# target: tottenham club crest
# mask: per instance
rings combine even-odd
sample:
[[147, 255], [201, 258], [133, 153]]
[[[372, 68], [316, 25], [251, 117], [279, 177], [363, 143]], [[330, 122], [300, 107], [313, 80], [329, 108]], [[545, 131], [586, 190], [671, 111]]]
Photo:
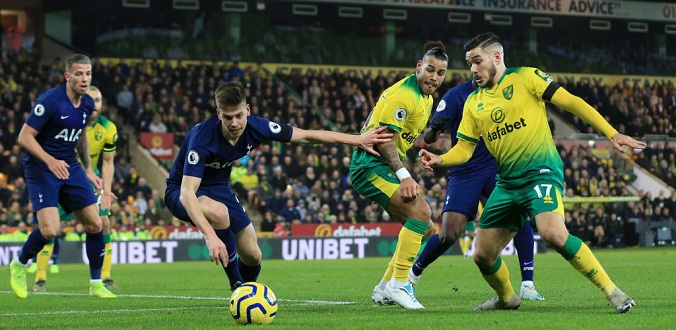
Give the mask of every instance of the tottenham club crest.
[[397, 121], [401, 121], [405, 120], [408, 114], [407, 115], [407, 110], [403, 108], [398, 108], [394, 113], [395, 118]]
[[194, 165], [198, 163], [199, 161], [199, 156], [197, 152], [193, 150], [191, 150], [188, 155], [187, 160], [190, 165]]
[[274, 122], [269, 122], [269, 127], [272, 133], [277, 134], [281, 132], [281, 125], [278, 124]]
[[444, 110], [446, 107], [446, 102], [443, 100], [441, 100], [438, 105], [436, 109], [436, 112], [440, 112]]

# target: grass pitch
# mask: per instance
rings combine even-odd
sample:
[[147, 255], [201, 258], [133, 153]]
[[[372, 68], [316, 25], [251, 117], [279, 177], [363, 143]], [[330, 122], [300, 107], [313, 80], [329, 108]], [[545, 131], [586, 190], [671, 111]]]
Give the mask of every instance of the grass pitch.
[[[637, 304], [628, 314], [618, 315], [600, 292], [556, 253], [538, 254], [535, 259], [535, 282], [546, 301], [524, 301], [519, 310], [476, 313], [471, 310], [475, 305], [494, 295], [471, 260], [458, 256], [444, 256], [428, 268], [418, 284], [416, 296], [426, 309], [409, 312], [396, 306], [375, 306], [370, 299], [372, 289], [384, 272], [388, 260], [384, 258], [346, 260], [296, 261], [269, 260], [264, 262], [259, 281], [272, 288], [279, 300], [278, 315], [269, 327], [279, 329], [459, 329], [666, 329], [675, 327], [676, 293], [676, 248], [629, 248], [616, 250], [594, 250], [596, 255], [617, 285], [636, 300]], [[88, 270], [84, 264], [62, 265], [60, 274], [48, 274], [47, 293], [30, 293], [27, 299], [16, 298], [9, 286], [9, 267], [0, 268], [0, 329], [209, 329], [238, 327], [231, 318], [227, 305], [229, 293], [226, 277], [220, 266], [205, 262], [182, 262], [170, 264], [113, 265], [114, 278], [121, 288], [116, 291], [118, 299], [97, 299], [88, 297]], [[516, 291], [520, 284], [517, 256], [504, 257], [511, 272], [511, 279]], [[29, 291], [32, 286], [33, 275], [28, 273]]]

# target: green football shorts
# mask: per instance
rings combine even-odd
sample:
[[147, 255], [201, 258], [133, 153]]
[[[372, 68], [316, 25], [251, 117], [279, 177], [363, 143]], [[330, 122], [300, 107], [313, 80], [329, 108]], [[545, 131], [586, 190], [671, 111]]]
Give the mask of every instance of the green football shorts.
[[499, 181], [487, 202], [479, 222], [479, 228], [506, 228], [513, 232], [518, 232], [529, 217], [534, 220], [536, 215], [544, 212], [548, 212], [552, 211], [560, 214], [563, 222], [564, 216], [564, 209], [562, 199], [562, 193], [563, 185], [561, 181], [549, 176], [541, 176], [520, 180], [521, 182], [510, 181], [508, 186], [519, 188], [505, 188], [505, 184]]
[[400, 182], [393, 171], [388, 165], [383, 164], [372, 167], [354, 170], [350, 170], [350, 176], [354, 189], [365, 197], [377, 203], [385, 209], [387, 209], [391, 198], [400, 186]]

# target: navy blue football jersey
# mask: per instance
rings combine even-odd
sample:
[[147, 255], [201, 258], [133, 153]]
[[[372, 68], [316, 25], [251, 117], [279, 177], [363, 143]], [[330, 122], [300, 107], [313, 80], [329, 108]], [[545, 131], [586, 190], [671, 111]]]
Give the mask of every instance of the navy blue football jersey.
[[[438, 105], [430, 123], [431, 128], [437, 131], [441, 131], [450, 134], [454, 146], [458, 141], [457, 134], [458, 128], [462, 118], [464, 104], [467, 98], [475, 90], [471, 79], [466, 82], [454, 87], [445, 93]], [[479, 139], [472, 157], [468, 162], [451, 168], [450, 174], [457, 174], [471, 172], [486, 168], [490, 165], [497, 166], [496, 160], [487, 149], [483, 139]]]
[[249, 115], [247, 119], [247, 124], [236, 145], [230, 144], [223, 135], [221, 129], [222, 124], [219, 117], [215, 115], [192, 128], [186, 136], [170, 172], [167, 183], [180, 185], [184, 175], [202, 178], [200, 186], [206, 186], [228, 184], [233, 162], [248, 154], [260, 144], [269, 141], [276, 141], [287, 142], [291, 140], [293, 131], [291, 126], [284, 124], [279, 124], [260, 117]]
[[[93, 98], [86, 94], [82, 97], [79, 107], [75, 107], [66, 94], [66, 85], [47, 90], [38, 97], [32, 110], [25, 123], [39, 132], [36, 139], [42, 148], [53, 157], [66, 162], [72, 167], [78, 163], [75, 149], [80, 136], [87, 124], [89, 117], [94, 110], [95, 106]], [[44, 165], [43, 161], [26, 152], [24, 162], [40, 165]]]

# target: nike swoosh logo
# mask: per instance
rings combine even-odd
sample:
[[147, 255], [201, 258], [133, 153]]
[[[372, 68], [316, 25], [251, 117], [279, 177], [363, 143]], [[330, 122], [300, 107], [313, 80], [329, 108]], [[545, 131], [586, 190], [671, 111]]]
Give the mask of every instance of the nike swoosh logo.
[[62, 116], [59, 118], [64, 119], [65, 119], [69, 117], [70, 116]]
[[529, 261], [531, 262], [524, 262], [525, 267], [526, 266], [534, 264], [533, 263], [533, 261]]

